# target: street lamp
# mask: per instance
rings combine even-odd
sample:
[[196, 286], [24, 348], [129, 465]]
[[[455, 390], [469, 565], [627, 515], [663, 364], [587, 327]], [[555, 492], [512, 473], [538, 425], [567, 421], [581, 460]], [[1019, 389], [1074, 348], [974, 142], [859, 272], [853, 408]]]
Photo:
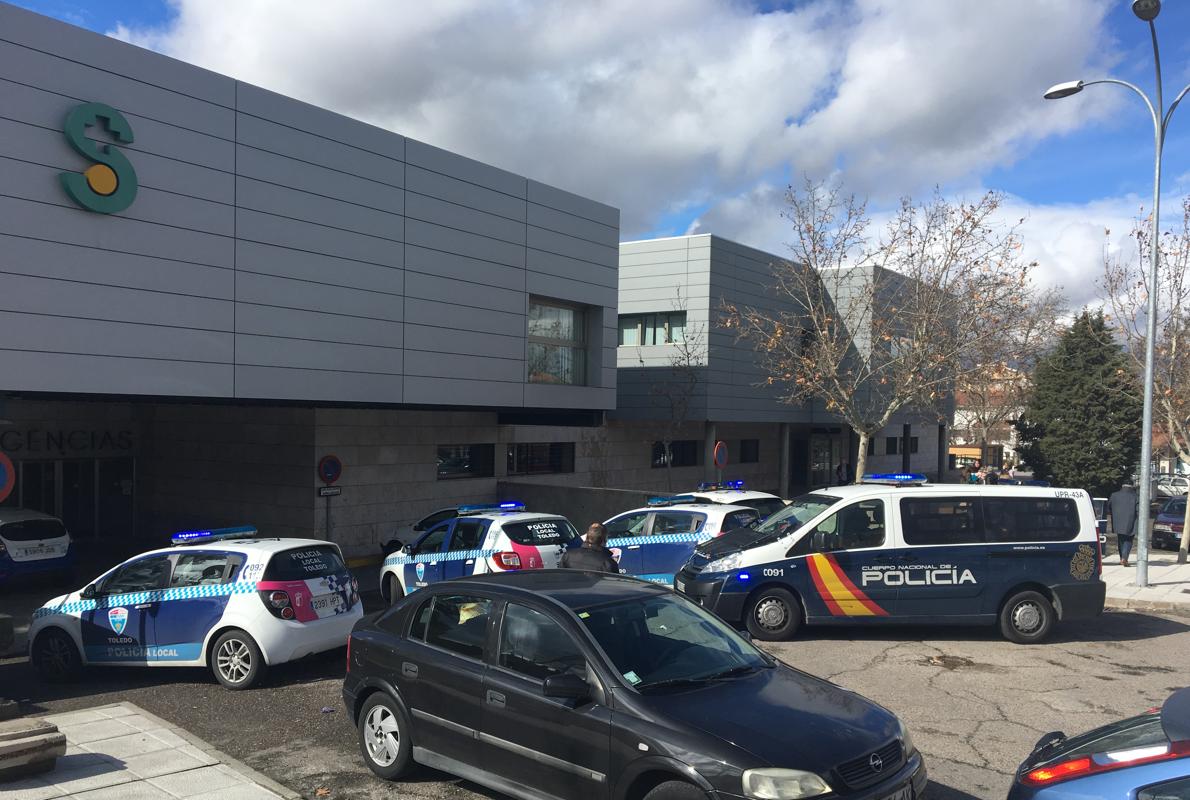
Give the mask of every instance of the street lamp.
[[1177, 106], [1190, 89], [1190, 85], [1184, 88], [1166, 111], [1163, 107], [1161, 71], [1155, 21], [1161, 9], [1160, 0], [1132, 0], [1131, 6], [1133, 13], [1150, 27], [1156, 74], [1156, 104], [1151, 101], [1146, 93], [1132, 83], [1110, 78], [1091, 81], [1071, 81], [1053, 86], [1043, 95], [1047, 99], [1059, 99], [1079, 93], [1086, 86], [1107, 83], [1123, 86], [1137, 93], [1146, 104], [1154, 124], [1155, 140], [1154, 198], [1152, 210], [1151, 245], [1144, 378], [1144, 391], [1140, 472], [1136, 586], [1148, 586], [1148, 551], [1150, 528], [1149, 510], [1151, 499], [1152, 414], [1154, 387], [1154, 357], [1156, 333], [1160, 195], [1163, 144], [1170, 117]]

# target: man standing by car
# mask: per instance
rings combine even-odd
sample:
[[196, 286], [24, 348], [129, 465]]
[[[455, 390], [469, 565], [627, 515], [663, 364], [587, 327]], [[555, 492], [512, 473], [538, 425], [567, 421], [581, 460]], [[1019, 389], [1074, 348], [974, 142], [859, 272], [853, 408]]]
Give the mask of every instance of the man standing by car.
[[1129, 566], [1128, 560], [1131, 552], [1136, 531], [1138, 516], [1138, 496], [1132, 484], [1124, 483], [1121, 488], [1110, 496], [1108, 504], [1112, 527], [1116, 534], [1118, 548], [1122, 566]]
[[563, 555], [560, 565], [563, 568], [580, 569], [600, 572], [619, 573], [619, 567], [611, 551], [606, 547], [607, 531], [602, 523], [591, 523], [585, 535], [582, 547], [569, 547]]

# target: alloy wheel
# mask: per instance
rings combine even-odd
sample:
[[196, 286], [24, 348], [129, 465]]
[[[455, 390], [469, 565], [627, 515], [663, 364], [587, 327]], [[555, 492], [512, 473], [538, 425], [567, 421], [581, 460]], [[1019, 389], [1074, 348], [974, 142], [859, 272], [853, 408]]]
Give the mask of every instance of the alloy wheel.
[[222, 677], [230, 683], [239, 683], [246, 679], [252, 668], [252, 655], [246, 643], [237, 639], [229, 639], [222, 644], [216, 656], [216, 665]]
[[391, 711], [383, 705], [378, 705], [371, 710], [365, 721], [365, 744], [370, 758], [380, 767], [388, 767], [396, 760], [399, 752], [400, 736], [397, 720]]

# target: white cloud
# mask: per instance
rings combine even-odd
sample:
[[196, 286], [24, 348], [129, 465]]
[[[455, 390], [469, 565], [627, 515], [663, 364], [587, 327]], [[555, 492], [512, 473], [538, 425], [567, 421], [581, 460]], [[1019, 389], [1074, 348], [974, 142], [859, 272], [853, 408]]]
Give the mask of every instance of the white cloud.
[[1102, 28], [1107, 0], [866, 0], [801, 2], [793, 10], [759, 14], [734, 0], [438, 0], [432, 3], [348, 0], [320, 4], [311, 0], [174, 0], [178, 15], [162, 30], [116, 30], [116, 36], [619, 206], [625, 239], [647, 232], [664, 215], [739, 195], [760, 197], [775, 174], [836, 173], [857, 192], [890, 198], [941, 183], [969, 179], [990, 166], [1006, 164], [1040, 138], [1103, 116], [1115, 101], [1108, 92], [1078, 103], [1043, 104], [1038, 95], [1047, 79], [1100, 71], [1106, 38]]

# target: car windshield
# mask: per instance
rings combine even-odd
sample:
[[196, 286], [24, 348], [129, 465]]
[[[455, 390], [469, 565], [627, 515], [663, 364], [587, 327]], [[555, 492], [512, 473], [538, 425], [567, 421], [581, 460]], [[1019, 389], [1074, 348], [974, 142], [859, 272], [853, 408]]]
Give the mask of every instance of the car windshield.
[[777, 498], [755, 498], [739, 501], [735, 504], [755, 509], [762, 517], [767, 518], [786, 508], [785, 502]]
[[771, 667], [771, 662], [751, 644], [720, 620], [683, 598], [669, 594], [580, 609], [577, 613], [593, 637], [628, 683], [641, 690], [669, 685], [712, 681]]
[[1178, 516], [1184, 516], [1187, 500], [1184, 498], [1175, 498], [1168, 501], [1160, 510], [1160, 514], [1167, 516], [1171, 515]]
[[0, 526], [0, 538], [12, 541], [26, 542], [59, 538], [68, 535], [62, 523], [55, 519], [31, 519], [17, 522], [13, 522]]
[[840, 498], [822, 494], [807, 494], [797, 498], [758, 525], [756, 529], [759, 536], [754, 544], [774, 541], [799, 529], [837, 502]]

